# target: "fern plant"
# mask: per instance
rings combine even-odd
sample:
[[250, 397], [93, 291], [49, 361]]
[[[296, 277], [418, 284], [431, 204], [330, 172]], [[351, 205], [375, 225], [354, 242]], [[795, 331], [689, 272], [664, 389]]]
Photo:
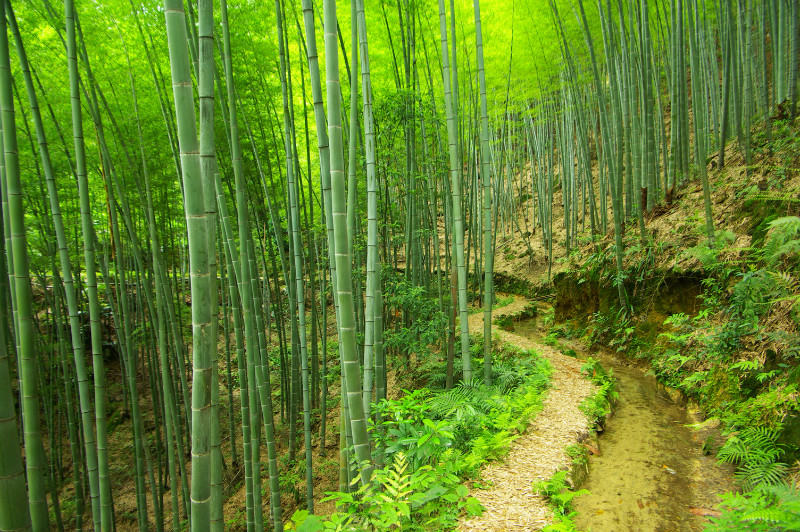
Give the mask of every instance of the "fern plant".
[[564, 516], [568, 516], [572, 514], [572, 503], [573, 499], [581, 495], [588, 494], [588, 490], [582, 489], [575, 491], [571, 491], [568, 487], [566, 483], [568, 472], [564, 470], [555, 473], [550, 479], [543, 481], [536, 481], [532, 483], [532, 488], [533, 492], [542, 497], [547, 501], [557, 515]]
[[777, 461], [784, 452], [784, 447], [776, 443], [779, 434], [778, 430], [759, 427], [750, 427], [737, 434], [732, 436], [719, 451], [717, 456], [720, 461], [736, 464], [739, 468], [735, 475], [742, 483], [745, 490], [751, 490], [757, 487], [775, 485], [779, 484], [788, 472], [787, 464]]
[[354, 492], [333, 492], [323, 501], [332, 500], [336, 502], [338, 511], [324, 520], [304, 512], [296, 512], [286, 529], [301, 532], [320, 532], [407, 531], [431, 531], [452, 529], [461, 514], [480, 515], [484, 509], [475, 498], [468, 495], [468, 490], [451, 470], [441, 465], [434, 467], [427, 465], [414, 469], [413, 463], [402, 452], [398, 452], [390, 466], [374, 471], [369, 483], [362, 485]]
[[613, 405], [618, 398], [618, 394], [616, 391], [616, 381], [613, 375], [613, 370], [609, 369], [607, 373], [599, 362], [590, 356], [581, 369], [582, 374], [586, 375], [595, 384], [600, 387], [595, 394], [584, 399], [580, 406], [581, 411], [585, 414], [590, 421], [594, 423], [602, 423], [603, 418], [611, 411]]
[[800, 251], [800, 239], [798, 239], [798, 233], [800, 233], [800, 218], [793, 216], [778, 218], [769, 223], [769, 228], [768, 237], [763, 249], [764, 258], [768, 264], [775, 265], [782, 261], [793, 258], [797, 258]]
[[722, 496], [723, 501], [720, 505], [721, 513], [719, 517], [711, 518], [711, 523], [704, 529], [708, 532], [746, 531], [757, 532], [791, 532], [800, 530], [800, 494], [797, 487], [787, 483], [782, 482], [771, 486], [762, 486], [749, 493], [742, 494], [736, 493], [728, 493]]

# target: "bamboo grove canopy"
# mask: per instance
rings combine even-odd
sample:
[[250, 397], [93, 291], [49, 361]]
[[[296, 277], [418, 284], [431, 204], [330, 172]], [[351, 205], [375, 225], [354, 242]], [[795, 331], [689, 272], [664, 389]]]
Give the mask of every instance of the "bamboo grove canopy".
[[[551, 265], [553, 246], [576, 247], [580, 234], [614, 234], [620, 308], [628, 307], [622, 264], [624, 225], [644, 229], [644, 216], [695, 177], [705, 190], [704, 228], [712, 246], [716, 237], [705, 161], [729, 141], [751, 162], [753, 127], [771, 134], [773, 116], [796, 113], [799, 0], [648, 1], [508, 0], [297, 1], [187, 2], [4, 0], [0, 35], [0, 114], [2, 118], [0, 288], [0, 530], [112, 530], [129, 518], [142, 530], [222, 530], [231, 519], [228, 485], [243, 482], [246, 530], [282, 529], [289, 507], [313, 511], [319, 477], [328, 474], [326, 448], [339, 447], [339, 490], [368, 481], [373, 468], [384, 463], [386, 451], [369, 436], [375, 402], [386, 398], [388, 368], [414, 364], [423, 346], [435, 346], [448, 389], [458, 381], [490, 384], [494, 256], [507, 233], [525, 234], [526, 243], [539, 240]], [[474, 371], [467, 312], [470, 304], [483, 306], [482, 372]], [[552, 231], [555, 202], [564, 216], [562, 235]], [[327, 427], [334, 408], [340, 427]]]

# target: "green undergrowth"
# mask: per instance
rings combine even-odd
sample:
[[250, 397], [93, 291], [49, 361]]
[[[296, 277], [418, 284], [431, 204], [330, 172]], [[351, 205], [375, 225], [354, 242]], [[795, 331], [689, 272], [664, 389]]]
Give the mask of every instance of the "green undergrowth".
[[618, 398], [618, 394], [616, 390], [616, 381], [613, 375], [613, 369], [605, 370], [600, 363], [590, 356], [581, 369], [582, 374], [591, 380], [591, 382], [598, 386], [598, 390], [592, 395], [588, 397], [581, 403], [580, 408], [595, 428], [604, 425], [606, 417], [611, 413], [613, 406]]
[[800, 530], [800, 493], [796, 487], [786, 483], [781, 483], [776, 485], [764, 485], [744, 494], [738, 493], [728, 493], [723, 496], [723, 500], [720, 505], [721, 516], [710, 519], [713, 522], [704, 529], [711, 532], [743, 531], [754, 532], [787, 532]]
[[543, 498], [552, 510], [556, 519], [556, 522], [544, 528], [542, 532], [578, 532], [572, 520], [577, 513], [573, 511], [572, 502], [575, 497], [590, 493], [583, 488], [573, 492], [567, 484], [568, 471], [562, 470], [557, 472], [548, 480], [532, 482], [532, 491]]
[[565, 451], [571, 462], [572, 467], [584, 467], [588, 465], [588, 456], [589, 452], [586, 446], [578, 443], [566, 447]]
[[474, 374], [481, 377], [468, 382], [461, 382], [449, 390], [426, 388], [406, 392], [397, 400], [383, 400], [372, 407], [378, 421], [373, 420], [370, 430], [375, 462], [381, 465], [374, 470], [368, 483], [360, 485], [357, 477], [350, 492], [329, 492], [326, 500], [335, 500], [337, 511], [325, 520], [300, 511], [294, 515], [288, 530], [307, 531], [373, 531], [386, 530], [427, 531], [452, 529], [460, 516], [481, 514], [483, 509], [477, 500], [469, 496], [465, 481], [479, 478], [481, 467], [488, 462], [504, 457], [516, 437], [525, 430], [542, 406], [542, 397], [548, 385], [551, 372], [550, 364], [536, 353], [506, 346], [494, 354], [492, 386], [482, 384], [482, 360], [476, 357], [473, 362]]
[[[492, 311], [506, 306], [514, 302], [514, 296], [507, 295], [496, 294], [494, 303], [492, 305]], [[474, 314], [483, 313], [484, 309], [481, 302], [481, 306], [471, 306], [468, 308], [468, 312], [470, 315]]]
[[771, 221], [762, 246], [750, 249], [747, 258], [734, 262], [726, 259], [726, 250], [699, 246], [688, 251], [700, 257], [709, 276], [703, 281], [702, 305], [698, 315], [674, 314], [666, 320], [671, 330], [661, 335], [661, 341], [652, 353], [653, 369], [660, 380], [692, 397], [712, 416], [720, 418], [730, 436], [721, 456], [734, 445], [742, 447], [750, 444], [768, 454], [741, 453], [734, 456], [745, 476], [741, 476], [745, 490], [764, 484], [775, 485], [785, 474], [771, 474], [753, 482], [754, 469], [772, 467], [771, 464], [783, 464], [782, 473], [798, 459], [798, 436], [800, 429], [800, 300], [800, 217], [783, 217]]
[[647, 359], [660, 382], [679, 391], [702, 407], [708, 417], [719, 417], [725, 441], [716, 447], [718, 460], [735, 464], [742, 492], [725, 496], [719, 518], [713, 518], [709, 530], [798, 530], [798, 510], [796, 481], [791, 476], [800, 466], [800, 277], [800, 218], [793, 216], [775, 216], [759, 211], [760, 222], [755, 229], [750, 249], [733, 248], [733, 234], [722, 230], [712, 246], [705, 240], [681, 252], [680, 257], [699, 263], [704, 276], [697, 313], [674, 313], [667, 317], [656, 340], [652, 342], [644, 330], [645, 324], [636, 311], [613, 309], [596, 314], [586, 336], [629, 356]]
[[788, 446], [777, 443], [779, 430], [760, 427], [749, 427], [731, 435], [716, 455], [720, 461], [736, 464], [738, 468], [735, 474], [742, 486], [743, 492], [723, 494], [720, 505], [721, 515], [711, 519], [711, 524], [705, 529], [716, 532], [729, 531], [788, 532], [800, 530], [800, 494], [796, 480], [789, 479], [789, 467], [782, 461]]

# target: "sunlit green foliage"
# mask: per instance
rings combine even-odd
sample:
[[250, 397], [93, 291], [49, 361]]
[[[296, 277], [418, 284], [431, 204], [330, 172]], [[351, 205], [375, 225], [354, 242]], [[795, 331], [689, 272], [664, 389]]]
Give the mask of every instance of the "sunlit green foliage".
[[785, 446], [775, 443], [780, 431], [759, 427], [748, 427], [739, 433], [732, 435], [717, 453], [719, 461], [737, 464], [739, 468], [736, 475], [745, 490], [780, 484], [788, 471], [787, 465], [779, 461], [785, 450]]
[[711, 523], [704, 529], [710, 532], [744, 531], [751, 532], [788, 532], [800, 529], [800, 494], [797, 487], [790, 484], [783, 483], [778, 485], [764, 486], [745, 494], [733, 493], [725, 494], [720, 505], [722, 512], [721, 517], [711, 517]]
[[531, 487], [534, 493], [544, 498], [548, 505], [552, 508], [557, 520], [555, 524], [548, 526], [544, 530], [548, 532], [569, 532], [575, 530], [571, 520], [576, 515], [572, 507], [572, 500], [577, 497], [589, 493], [588, 490], [582, 489], [573, 491], [567, 486], [566, 481], [568, 475], [568, 471], [563, 470], [555, 473], [550, 479], [541, 481], [534, 482]]
[[[446, 392], [432, 392], [425, 388], [406, 393], [397, 400], [384, 400], [375, 405], [373, 411], [381, 421], [372, 425], [371, 432], [376, 448], [383, 450], [387, 467], [374, 471], [371, 482], [360, 487], [356, 493], [333, 493], [329, 497], [337, 502], [338, 512], [325, 521], [296, 514], [297, 530], [441, 530], [453, 526], [460, 515], [477, 515], [482, 511], [479, 503], [468, 495], [463, 480], [475, 475], [485, 462], [502, 458], [518, 433], [526, 429], [532, 417], [541, 407], [541, 397], [548, 382], [549, 364], [532, 353], [518, 353], [519, 359], [500, 364], [494, 386], [486, 387], [480, 378]], [[511, 372], [522, 376], [512, 380]], [[476, 353], [482, 355], [479, 343]]]

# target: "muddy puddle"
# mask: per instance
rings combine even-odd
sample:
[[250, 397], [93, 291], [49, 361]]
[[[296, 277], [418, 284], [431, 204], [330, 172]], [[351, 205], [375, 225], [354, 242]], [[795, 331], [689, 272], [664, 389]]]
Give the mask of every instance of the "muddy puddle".
[[[684, 532], [701, 530], [708, 521], [703, 515], [714, 509], [721, 493], [735, 489], [731, 468], [717, 465], [715, 457], [703, 455], [702, 445], [709, 433], [686, 427], [703, 421], [699, 414], [678, 406], [653, 378], [604, 353], [590, 353], [606, 368], [612, 368], [617, 379], [618, 404], [599, 439], [600, 455], [589, 457], [589, 477], [582, 486], [591, 493], [575, 499], [574, 506], [579, 515], [574, 520], [579, 530], [595, 532]], [[516, 333], [539, 340], [542, 335], [534, 319], [514, 324]], [[575, 349], [581, 359], [589, 356], [579, 343], [564, 346]]]

